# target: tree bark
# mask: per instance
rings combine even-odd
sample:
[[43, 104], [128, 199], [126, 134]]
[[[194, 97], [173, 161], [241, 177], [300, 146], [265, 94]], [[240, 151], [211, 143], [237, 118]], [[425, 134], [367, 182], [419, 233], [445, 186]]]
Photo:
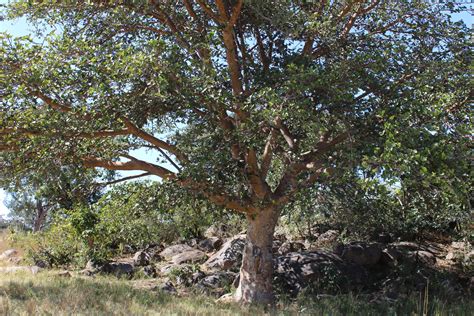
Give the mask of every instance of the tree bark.
[[276, 208], [267, 208], [261, 210], [253, 216], [248, 214], [247, 219], [248, 223], [247, 242], [243, 254], [242, 264], [240, 272], [240, 283], [235, 295], [236, 301], [243, 303], [252, 303], [268, 305], [274, 303], [274, 298], [272, 282], [273, 276], [273, 263], [272, 248], [274, 231], [279, 217], [279, 210]]
[[46, 218], [47, 214], [47, 209], [43, 206], [42, 202], [38, 199], [36, 203], [36, 215], [34, 221], [33, 228], [33, 232], [39, 232], [41, 229]]

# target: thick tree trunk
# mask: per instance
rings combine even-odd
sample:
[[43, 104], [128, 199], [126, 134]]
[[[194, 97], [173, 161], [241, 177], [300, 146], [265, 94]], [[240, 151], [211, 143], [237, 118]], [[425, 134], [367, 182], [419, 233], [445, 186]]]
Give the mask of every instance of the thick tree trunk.
[[244, 249], [242, 264], [240, 272], [240, 283], [235, 296], [236, 300], [243, 303], [273, 304], [274, 298], [272, 282], [273, 277], [273, 264], [272, 247], [274, 231], [279, 217], [279, 211], [274, 208], [260, 210], [255, 216], [248, 216], [248, 220], [247, 243]]

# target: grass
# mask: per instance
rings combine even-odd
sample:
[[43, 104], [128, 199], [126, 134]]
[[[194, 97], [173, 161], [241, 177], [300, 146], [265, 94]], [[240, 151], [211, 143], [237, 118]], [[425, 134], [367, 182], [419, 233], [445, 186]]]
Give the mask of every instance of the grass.
[[158, 291], [134, 289], [126, 281], [99, 277], [95, 278], [84, 278], [76, 277], [68, 278], [56, 276], [49, 272], [43, 272], [38, 274], [20, 273], [4, 275], [0, 276], [0, 315], [7, 315], [92, 315], [230, 315], [234, 315], [240, 312], [237, 306], [217, 304], [211, 299], [199, 296], [191, 298], [176, 297]]
[[140, 289], [132, 288], [129, 281], [105, 277], [88, 278], [82, 277], [73, 277], [67, 278], [58, 276], [56, 272], [46, 271], [34, 275], [27, 273], [4, 274], [0, 276], [0, 315], [167, 315], [258, 315], [269, 314], [292, 315], [470, 315], [474, 305], [472, 301], [451, 303], [433, 298], [428, 301], [423, 301], [423, 295], [419, 296], [415, 295], [397, 303], [391, 303], [387, 301], [371, 302], [366, 298], [349, 294], [330, 297], [304, 297], [295, 302], [280, 303], [278, 308], [270, 313], [256, 307], [244, 308], [234, 304], [228, 304], [216, 303], [212, 298], [196, 295], [191, 295], [180, 297], [163, 293], [158, 290]]

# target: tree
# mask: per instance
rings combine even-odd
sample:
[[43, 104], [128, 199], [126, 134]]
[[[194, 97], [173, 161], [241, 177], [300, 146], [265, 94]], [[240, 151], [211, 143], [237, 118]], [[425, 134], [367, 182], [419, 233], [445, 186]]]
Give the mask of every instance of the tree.
[[[236, 299], [243, 302], [269, 303], [273, 301], [272, 280], [272, 239], [281, 209], [299, 192], [318, 183], [327, 183], [360, 166], [366, 155], [388, 156], [396, 148], [405, 148], [406, 143], [429, 144], [430, 135], [441, 134], [459, 144], [467, 142], [469, 89], [467, 71], [471, 56], [468, 29], [461, 23], [455, 23], [437, 7], [425, 1], [323, 1], [164, 0], [160, 1], [93, 1], [69, 3], [18, 1], [9, 5], [8, 17], [27, 16], [40, 27], [44, 21], [53, 31], [39, 44], [28, 38], [15, 39], [4, 33], [2, 40], [2, 103], [0, 139], [3, 164], [19, 172], [29, 168], [45, 169], [51, 164], [74, 165], [115, 170], [139, 170], [172, 181], [222, 207], [245, 214], [248, 222], [247, 239]], [[149, 149], [161, 155], [157, 162], [140, 159], [132, 151], [139, 148]], [[384, 172], [390, 171], [392, 166], [381, 159]]]
[[6, 204], [10, 211], [10, 216], [19, 221], [36, 232], [41, 230], [46, 224], [51, 215], [60, 209], [70, 209], [74, 206], [94, 203], [100, 198], [103, 187], [97, 184], [96, 181], [101, 174], [95, 170], [80, 168], [64, 168], [49, 169], [48, 174], [41, 174], [33, 172], [17, 175], [4, 171], [0, 173], [0, 186], [6, 189], [8, 194]]

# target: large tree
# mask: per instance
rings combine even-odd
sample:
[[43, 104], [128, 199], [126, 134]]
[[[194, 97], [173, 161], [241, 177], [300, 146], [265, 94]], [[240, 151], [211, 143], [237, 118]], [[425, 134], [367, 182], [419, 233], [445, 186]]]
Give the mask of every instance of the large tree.
[[[407, 145], [432, 144], [431, 138], [443, 137], [455, 144], [465, 141], [469, 100], [468, 69], [470, 53], [467, 28], [461, 23], [455, 23], [437, 7], [426, 1], [409, 0], [279, 1], [222, 0], [92, 1], [79, 2], [19, 1], [11, 4], [6, 12], [10, 18], [26, 16], [44, 30], [41, 41], [2, 35], [1, 58], [2, 81], [0, 85], [1, 100], [0, 133], [1, 163], [19, 173], [26, 169], [44, 169], [51, 165], [81, 164], [86, 167], [116, 170], [139, 170], [173, 181], [223, 207], [244, 214], [248, 221], [247, 239], [236, 299], [245, 302], [272, 303], [272, 238], [281, 208], [299, 192], [318, 183], [332, 181], [347, 170], [357, 168], [366, 157], [376, 154], [390, 161], [390, 153]], [[154, 162], [133, 154], [140, 147], [155, 152], [161, 157]], [[381, 160], [380, 170], [385, 172], [392, 167]]]

